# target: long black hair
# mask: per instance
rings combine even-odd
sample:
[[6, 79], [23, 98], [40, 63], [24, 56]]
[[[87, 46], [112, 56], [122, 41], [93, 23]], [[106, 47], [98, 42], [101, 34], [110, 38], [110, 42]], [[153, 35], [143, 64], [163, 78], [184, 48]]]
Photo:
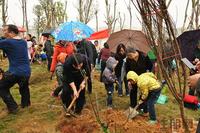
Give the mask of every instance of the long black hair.
[[122, 43], [121, 43], [117, 46], [116, 53], [116, 54], [120, 54], [119, 53], [122, 47], [123, 50], [124, 48], [125, 54], [126, 52], [126, 48], [124, 44]]

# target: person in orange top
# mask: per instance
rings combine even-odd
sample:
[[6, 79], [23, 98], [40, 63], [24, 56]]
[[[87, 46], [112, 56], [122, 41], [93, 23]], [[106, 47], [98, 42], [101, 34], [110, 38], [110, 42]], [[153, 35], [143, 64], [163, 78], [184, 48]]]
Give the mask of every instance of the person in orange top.
[[56, 67], [57, 61], [57, 56], [61, 53], [66, 53], [68, 56], [74, 53], [75, 49], [73, 44], [72, 42], [68, 42], [60, 40], [59, 43], [58, 41], [54, 47], [54, 51], [51, 65], [50, 72], [52, 73], [51, 75], [51, 79], [53, 75]]
[[58, 97], [60, 93], [63, 88], [63, 81], [64, 83], [63, 78], [63, 65], [67, 56], [67, 54], [65, 53], [60, 53], [57, 57], [57, 62], [59, 63], [57, 63], [55, 71], [57, 79], [58, 86], [51, 92], [51, 96], [56, 97]]

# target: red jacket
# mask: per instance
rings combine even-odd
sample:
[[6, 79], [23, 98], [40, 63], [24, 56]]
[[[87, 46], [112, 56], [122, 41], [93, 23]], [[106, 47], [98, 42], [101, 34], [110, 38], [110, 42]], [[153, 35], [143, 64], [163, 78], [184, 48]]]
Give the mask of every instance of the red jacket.
[[66, 53], [67, 55], [67, 57], [73, 53], [74, 53], [74, 47], [72, 43], [68, 43], [67, 46], [62, 46], [57, 44], [54, 46], [54, 50], [51, 66], [50, 71], [53, 72], [55, 71], [55, 69], [57, 62], [57, 56], [61, 53]]
[[110, 49], [104, 48], [102, 48], [99, 55], [101, 60], [102, 60], [106, 61], [111, 55]]

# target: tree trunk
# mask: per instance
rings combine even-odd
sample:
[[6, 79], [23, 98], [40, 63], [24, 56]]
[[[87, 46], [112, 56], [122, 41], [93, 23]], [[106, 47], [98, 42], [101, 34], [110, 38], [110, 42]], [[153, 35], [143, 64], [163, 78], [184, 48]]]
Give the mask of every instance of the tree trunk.
[[40, 20], [40, 16], [37, 16], [37, 37], [39, 41], [40, 31], [40, 24], [39, 26]]
[[90, 20], [89, 16], [90, 18], [90, 11], [92, 3], [92, 0], [88, 0], [87, 3], [88, 1], [87, 6], [88, 4], [87, 9], [87, 11], [85, 13], [84, 23], [87, 24]]
[[68, 21], [67, 20], [66, 12], [67, 8], [67, 0], [65, 1], [64, 14], [64, 22]]
[[186, 119], [185, 120], [184, 106], [183, 99], [180, 105], [179, 105], [181, 117], [183, 125], [185, 129], [185, 133], [190, 133], [188, 125]]
[[82, 23], [84, 21], [83, 18], [83, 8], [82, 10], [83, 5], [83, 1], [81, 0], [79, 0], [79, 19]]
[[184, 20], [182, 28], [182, 33], [184, 31], [187, 17], [187, 13], [190, 0], [188, 0], [187, 3], [186, 7], [185, 12]]
[[28, 1], [24, 0], [24, 10], [25, 20], [27, 33], [29, 33], [28, 21], [27, 8], [27, 2]]
[[23, 19], [22, 20], [23, 22], [22, 25], [24, 29], [25, 23], [25, 13], [24, 0], [21, 0], [22, 8]]
[[113, 15], [111, 26], [112, 24], [112, 34], [115, 30], [115, 27], [117, 19], [116, 18], [116, 10], [117, 0], [115, 0], [114, 3], [114, 17]]
[[98, 11], [96, 9], [95, 13], [96, 23], [96, 31], [98, 31]]
[[2, 0], [2, 19], [3, 25], [6, 25], [7, 21], [7, 13], [8, 5], [8, 1], [6, 0]]
[[200, 117], [198, 123], [196, 133], [198, 133], [199, 130], [200, 132]]

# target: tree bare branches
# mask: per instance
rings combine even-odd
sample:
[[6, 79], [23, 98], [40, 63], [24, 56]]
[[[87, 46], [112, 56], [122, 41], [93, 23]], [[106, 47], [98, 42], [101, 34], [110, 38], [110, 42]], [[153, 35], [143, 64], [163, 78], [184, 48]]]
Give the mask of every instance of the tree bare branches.
[[125, 17], [126, 19], [125, 14], [126, 13], [123, 13], [123, 17], [119, 11], [118, 16], [118, 21], [120, 26], [120, 30], [123, 30], [125, 22]]
[[[35, 21], [40, 22], [38, 21], [43, 21], [44, 24], [40, 25], [40, 24], [37, 26], [44, 26], [39, 28], [40, 29], [44, 29], [42, 30], [54, 28], [58, 25], [66, 21], [67, 19], [66, 8], [67, 10], [67, 0], [65, 0], [65, 3], [59, 2], [60, 1], [55, 2], [52, 0], [39, 0], [39, 4], [35, 6], [34, 15], [35, 13], [36, 17]], [[36, 30], [39, 31], [41, 30]]]
[[78, 20], [86, 24], [90, 21], [95, 14], [96, 9], [95, 11], [94, 6], [94, 0], [78, 0], [78, 7], [76, 7], [79, 14]]
[[[137, 9], [141, 15], [146, 33], [149, 39], [149, 43], [154, 50], [157, 57], [157, 60], [163, 76], [167, 83], [169, 88], [180, 107], [180, 112], [184, 127], [186, 132], [189, 131], [187, 123], [184, 114], [184, 110], [183, 99], [185, 94], [186, 84], [186, 75], [185, 68], [182, 62], [181, 61], [181, 55], [179, 47], [174, 30], [175, 29], [176, 29], [168, 13], [167, 8], [166, 0], [136, 0], [136, 2], [132, 0], [132, 2]], [[173, 71], [170, 65], [169, 65], [171, 61], [175, 61], [176, 65], [175, 71]]]
[[2, 17], [3, 25], [5, 25], [7, 23], [8, 17], [7, 18], [8, 14], [8, 0], [1, 0], [2, 12]]
[[23, 20], [22, 18], [23, 22], [22, 26], [23, 25], [24, 28], [26, 25], [26, 29], [28, 33], [29, 31], [28, 20], [27, 7], [27, 0], [19, 0], [20, 3], [22, 8]]
[[106, 10], [106, 19], [105, 23], [107, 24], [109, 31], [114, 32], [115, 28], [115, 25], [117, 20], [116, 16], [116, 12], [117, 0], [114, 0], [113, 10], [113, 14], [111, 14], [111, 4], [107, 1], [109, 0], [105, 0]]

